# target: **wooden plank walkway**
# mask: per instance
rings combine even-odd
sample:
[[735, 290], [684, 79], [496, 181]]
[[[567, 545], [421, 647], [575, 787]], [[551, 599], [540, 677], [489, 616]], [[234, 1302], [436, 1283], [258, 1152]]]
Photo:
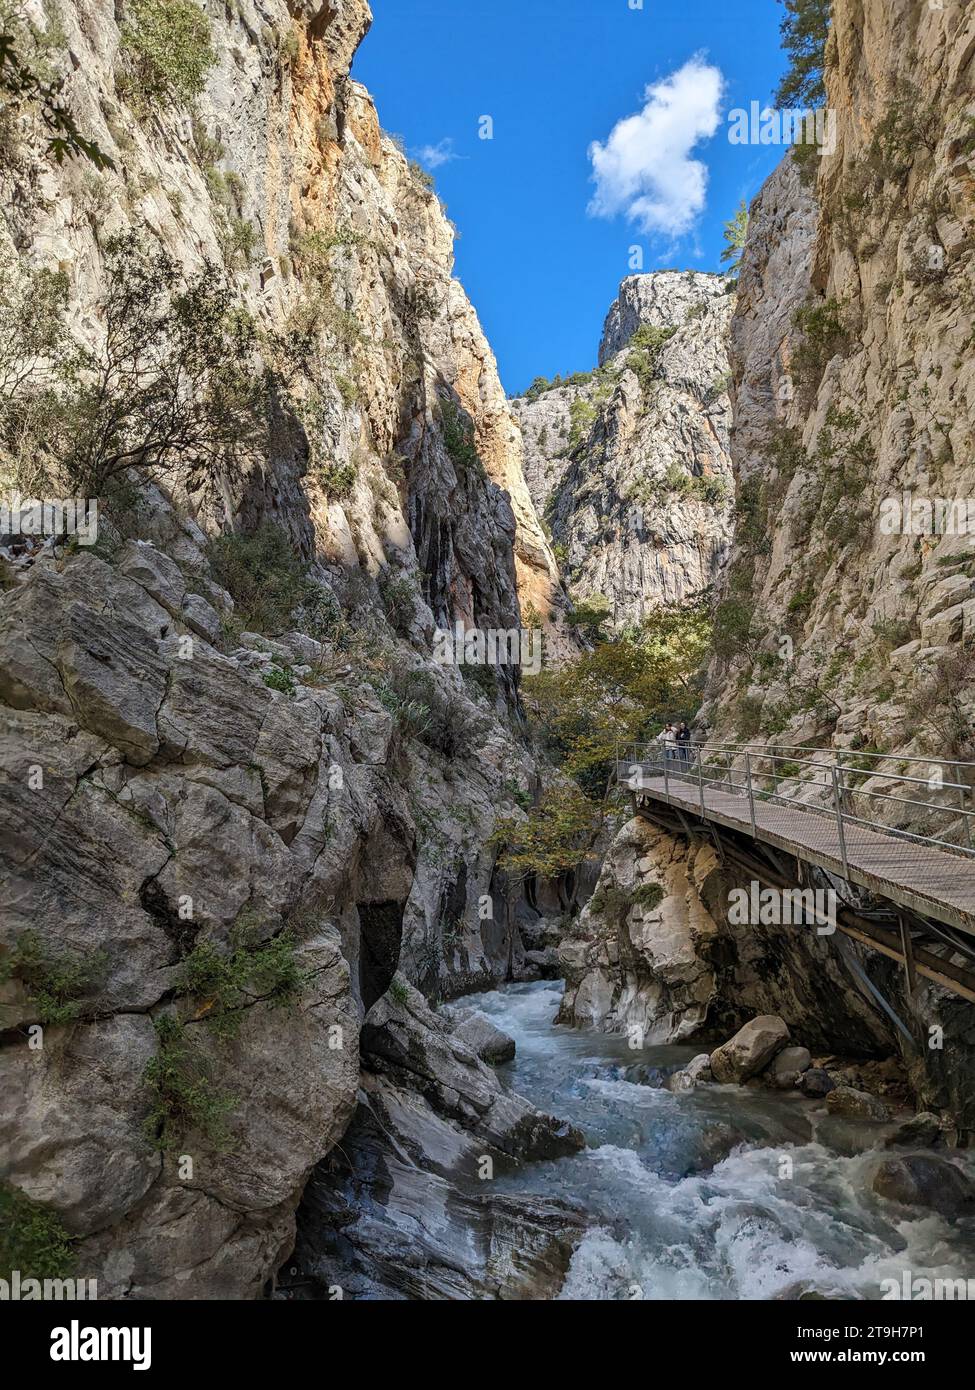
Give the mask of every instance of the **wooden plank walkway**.
[[[755, 827], [757, 838], [909, 909], [975, 936], [975, 859], [952, 855], [934, 847], [883, 834], [845, 823], [848, 875], [844, 874], [838, 827], [833, 817], [761, 800], [755, 800]], [[633, 795], [638, 805], [641, 798], [666, 804], [701, 820], [701, 793], [694, 781], [682, 782], [670, 776], [668, 791], [664, 778], [648, 768]], [[704, 785], [705, 819], [751, 836], [752, 828], [748, 797]], [[619, 763], [620, 785], [625, 788], [636, 764]]]

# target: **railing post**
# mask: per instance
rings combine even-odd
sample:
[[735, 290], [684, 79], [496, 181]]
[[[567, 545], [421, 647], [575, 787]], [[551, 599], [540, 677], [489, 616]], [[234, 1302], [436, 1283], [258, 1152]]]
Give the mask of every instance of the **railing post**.
[[664, 751], [664, 771], [665, 793], [669, 798], [669, 760], [667, 756], [667, 751], [665, 746]]
[[751, 823], [753, 838], [757, 839], [756, 814], [755, 809], [754, 790], [752, 780], [750, 752], [746, 748], [745, 755], [745, 768]]
[[960, 765], [955, 764], [955, 777], [958, 784], [958, 799], [966, 834], [969, 849], [974, 848], [971, 819], [966, 807], [965, 787], [962, 781]]
[[834, 766], [832, 773], [834, 807], [836, 816], [842, 861], [844, 872], [844, 877], [849, 881], [849, 874], [845, 830], [842, 809], [842, 789], [841, 784], [842, 770]]
[[703, 748], [698, 762], [699, 778], [699, 790], [701, 814], [703, 819], [706, 819], [703, 772]]

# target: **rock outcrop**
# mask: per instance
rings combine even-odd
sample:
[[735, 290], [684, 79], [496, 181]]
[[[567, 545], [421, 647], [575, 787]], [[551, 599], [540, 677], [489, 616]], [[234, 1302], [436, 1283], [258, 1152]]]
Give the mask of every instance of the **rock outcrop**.
[[606, 598], [613, 625], [637, 622], [659, 606], [680, 604], [701, 595], [718, 578], [730, 540], [731, 496], [727, 338], [734, 302], [726, 277], [691, 272], [664, 272], [628, 277], [607, 317], [596, 371], [512, 402], [525, 444], [525, 471], [536, 506], [545, 516], [563, 572], [576, 599]]
[[402, 981], [375, 1005], [363, 1024], [363, 1082], [356, 1115], [339, 1149], [320, 1164], [306, 1191], [298, 1216], [298, 1241], [283, 1278], [284, 1297], [329, 1297], [329, 1289], [340, 1288], [345, 1298], [549, 1298], [559, 1291], [585, 1223], [580, 1212], [565, 1203], [537, 1197], [494, 1193], [484, 1184], [497, 1173], [515, 1170], [526, 1160], [571, 1154], [585, 1146], [581, 1133], [538, 1112], [506, 1090], [450, 1021], [432, 1013], [416, 991]]
[[[938, 524], [935, 499], [966, 502], [972, 492], [972, 406], [975, 384], [971, 337], [975, 287], [975, 166], [970, 131], [975, 16], [965, 7], [842, 2], [835, 5], [825, 77], [836, 130], [836, 152], [799, 163], [789, 156], [753, 203], [731, 336], [734, 465], [740, 514], [719, 619], [720, 658], [712, 670], [708, 718], [722, 735], [774, 735], [784, 741], [972, 759], [971, 644], [975, 606], [967, 520]], [[949, 823], [915, 808], [912, 819], [948, 830]]]

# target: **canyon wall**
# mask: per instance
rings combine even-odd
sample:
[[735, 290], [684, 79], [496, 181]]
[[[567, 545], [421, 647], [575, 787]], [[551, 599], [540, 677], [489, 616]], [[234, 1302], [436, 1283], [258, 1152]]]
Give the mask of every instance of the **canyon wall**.
[[614, 629], [640, 621], [657, 607], [681, 604], [701, 596], [719, 577], [730, 539], [732, 494], [730, 458], [727, 335], [735, 303], [728, 278], [692, 271], [628, 276], [607, 316], [596, 371], [513, 401], [525, 446], [525, 472], [535, 503], [546, 519], [564, 575], [577, 601], [604, 597]]
[[738, 523], [718, 625], [724, 649], [711, 674], [708, 718], [724, 734], [972, 759], [971, 642], [975, 594], [969, 535], [900, 527], [887, 499], [967, 499], [972, 493], [975, 276], [975, 170], [971, 115], [975, 20], [969, 6], [838, 2], [827, 53], [827, 87], [837, 135], [835, 153], [785, 161], [753, 205], [731, 344]]

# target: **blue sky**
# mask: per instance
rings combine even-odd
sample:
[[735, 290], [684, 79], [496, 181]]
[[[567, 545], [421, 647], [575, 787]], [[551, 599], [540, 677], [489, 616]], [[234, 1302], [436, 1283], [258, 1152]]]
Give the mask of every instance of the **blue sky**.
[[[782, 8], [773, 0], [660, 0], [580, 0], [371, 0], [375, 21], [355, 60], [352, 74], [373, 92], [384, 128], [403, 135], [410, 153], [433, 168], [439, 193], [459, 231], [456, 272], [474, 303], [499, 361], [506, 391], [522, 391], [535, 376], [586, 370], [594, 365], [603, 318], [629, 265], [630, 247], [642, 246], [645, 271], [672, 267], [719, 270], [723, 226], [743, 198], [749, 202], [783, 153], [779, 148], [729, 144], [727, 110], [770, 101], [784, 65], [778, 39]], [[493, 118], [493, 139], [478, 138], [482, 116]]]

